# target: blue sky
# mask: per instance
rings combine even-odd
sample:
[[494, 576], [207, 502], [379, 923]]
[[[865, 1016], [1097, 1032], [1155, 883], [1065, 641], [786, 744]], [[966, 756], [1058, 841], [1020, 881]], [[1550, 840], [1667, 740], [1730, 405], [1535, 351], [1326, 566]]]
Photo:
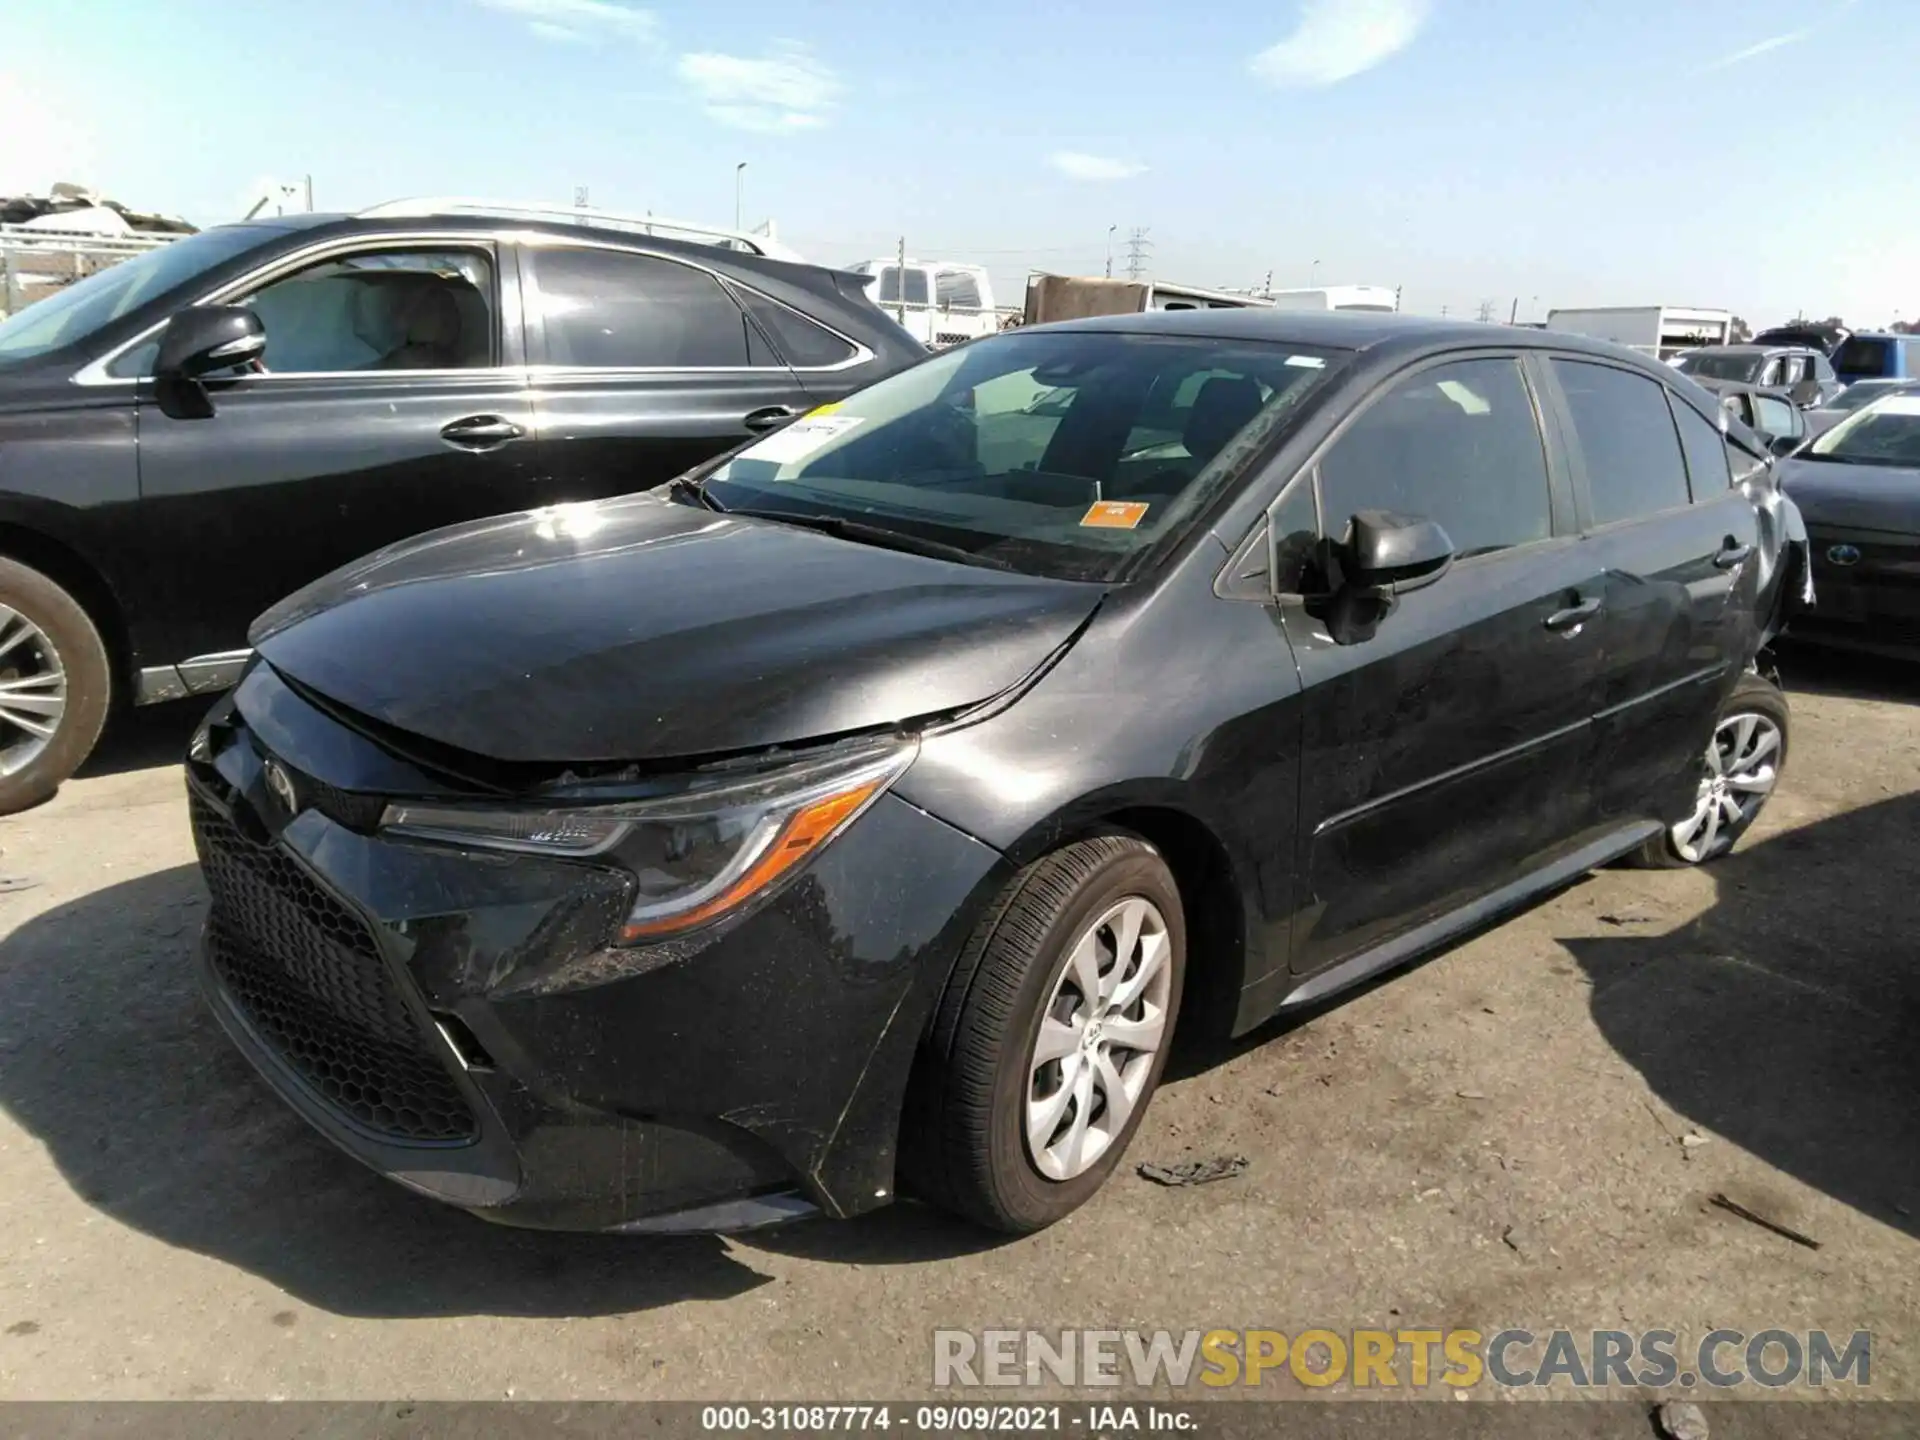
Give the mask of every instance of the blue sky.
[[1112, 224], [1119, 269], [1129, 228], [1150, 228], [1154, 274], [1199, 284], [1399, 283], [1410, 310], [1472, 314], [1483, 300], [1539, 319], [1549, 307], [1641, 303], [1725, 305], [1761, 324], [1804, 311], [1867, 326], [1920, 315], [1920, 198], [1904, 146], [1920, 122], [1920, 4], [1904, 0], [1235, 0], [1183, 7], [1129, 0], [868, 5], [821, 0], [635, 0], [165, 0], [69, 0], [59, 5], [9, 5], [0, 25], [0, 194], [70, 178], [203, 224], [237, 216], [266, 182], [312, 176], [320, 209], [350, 208], [401, 195], [456, 193], [566, 200], [584, 184], [594, 204], [730, 223], [736, 164], [744, 160], [747, 221], [776, 218], [783, 241], [834, 264], [892, 251], [901, 234], [916, 256], [980, 260], [1013, 292], [1029, 267], [1097, 274]]

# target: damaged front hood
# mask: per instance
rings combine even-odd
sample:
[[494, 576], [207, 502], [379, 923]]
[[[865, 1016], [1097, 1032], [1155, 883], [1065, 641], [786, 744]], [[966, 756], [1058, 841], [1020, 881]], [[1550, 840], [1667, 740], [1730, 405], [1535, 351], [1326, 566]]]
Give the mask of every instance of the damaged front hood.
[[760, 748], [878, 727], [958, 710], [1012, 688], [1070, 639], [1102, 598], [1099, 587], [1008, 573], [860, 544], [770, 521], [716, 513], [643, 495], [477, 522], [388, 548], [293, 595], [255, 622], [252, 644], [276, 670], [343, 707], [418, 737], [494, 760], [565, 765], [648, 761]]

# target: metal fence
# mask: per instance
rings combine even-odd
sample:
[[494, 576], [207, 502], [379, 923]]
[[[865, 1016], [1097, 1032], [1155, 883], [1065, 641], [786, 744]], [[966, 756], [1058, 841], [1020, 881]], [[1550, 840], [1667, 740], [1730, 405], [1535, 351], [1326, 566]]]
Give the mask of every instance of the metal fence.
[[36, 226], [0, 224], [0, 316], [9, 315], [79, 279], [182, 237], [173, 234], [143, 233], [114, 235], [49, 229]]

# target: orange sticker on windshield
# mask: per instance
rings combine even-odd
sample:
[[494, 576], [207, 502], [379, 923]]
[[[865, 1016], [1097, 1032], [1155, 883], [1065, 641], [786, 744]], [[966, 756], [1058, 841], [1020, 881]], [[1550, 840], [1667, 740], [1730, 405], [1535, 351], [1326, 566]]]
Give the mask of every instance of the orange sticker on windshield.
[[1145, 502], [1098, 501], [1091, 505], [1079, 524], [1084, 527], [1135, 529], [1148, 512], [1149, 504]]

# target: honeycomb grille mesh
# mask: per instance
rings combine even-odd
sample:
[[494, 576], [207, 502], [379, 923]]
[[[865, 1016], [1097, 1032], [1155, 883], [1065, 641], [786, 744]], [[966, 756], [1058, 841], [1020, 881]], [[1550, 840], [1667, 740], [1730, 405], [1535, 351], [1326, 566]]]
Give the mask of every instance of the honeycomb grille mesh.
[[403, 1143], [449, 1143], [473, 1138], [475, 1121], [457, 1087], [427, 1046], [366, 926], [286, 855], [248, 840], [220, 812], [196, 795], [191, 800], [192, 825], [212, 901], [208, 934], [211, 960], [231, 996], [258, 1030], [322, 1098], [361, 1126]]

